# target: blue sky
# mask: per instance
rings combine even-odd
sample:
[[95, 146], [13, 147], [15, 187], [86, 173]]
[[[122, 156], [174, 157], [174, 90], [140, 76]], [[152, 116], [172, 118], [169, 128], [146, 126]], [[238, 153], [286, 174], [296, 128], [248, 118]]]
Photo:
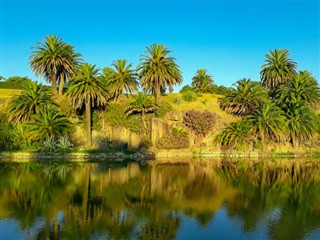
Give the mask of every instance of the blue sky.
[[320, 83], [320, 23], [319, 19], [320, 11], [320, 5], [319, 0], [311, 1], [278, 1], [274, 0], [266, 1], [259, 0], [253, 1], [214, 1], [107, 1], [64, 1], [60, 0], [50, 1], [19, 1], [1, 0], [1, 52], [0, 75], [5, 77], [16, 76], [26, 76], [44, 83], [43, 79], [35, 77], [28, 65], [31, 48], [47, 34], [56, 34], [75, 47], [76, 51], [82, 54], [84, 60], [101, 68], [110, 66], [113, 60], [126, 58], [135, 67], [139, 62], [140, 55], [144, 54], [145, 48], [154, 42], [164, 44], [172, 51], [171, 56], [175, 57], [183, 73], [183, 84], [174, 90], [179, 90], [183, 85], [190, 84], [192, 77], [198, 68], [206, 68], [213, 77], [216, 83], [220, 85], [230, 86], [239, 79], [246, 77], [255, 80], [259, 80], [259, 72], [265, 59], [264, 55], [271, 49], [286, 48], [290, 50], [290, 57], [298, 63], [298, 70], [310, 70]]

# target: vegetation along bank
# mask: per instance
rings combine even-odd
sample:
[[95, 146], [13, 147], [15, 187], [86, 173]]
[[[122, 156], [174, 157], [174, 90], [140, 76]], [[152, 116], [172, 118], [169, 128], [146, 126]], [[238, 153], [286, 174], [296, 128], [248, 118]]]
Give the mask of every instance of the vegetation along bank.
[[173, 86], [183, 84], [181, 70], [172, 52], [164, 45], [155, 43], [147, 47], [145, 52], [140, 56], [140, 63], [135, 67], [124, 59], [119, 59], [112, 62], [110, 66], [100, 68], [83, 60], [81, 54], [77, 53], [74, 47], [57, 36], [49, 35], [44, 38], [43, 42], [38, 42], [30, 56], [29, 65], [36, 76], [44, 78], [51, 86], [43, 85], [26, 77], [12, 76], [7, 78], [1, 77], [0, 86], [0, 151], [24, 151], [44, 154], [79, 152], [92, 149], [102, 154], [112, 151], [121, 152], [130, 150], [151, 152], [158, 156], [193, 154], [218, 154], [222, 153], [257, 154], [312, 154], [316, 155], [320, 153], [320, 90], [318, 82], [308, 70], [298, 69], [298, 65], [290, 58], [288, 49], [270, 50], [262, 64], [259, 81], [243, 78], [237, 81], [229, 88], [215, 84], [214, 77], [205, 69], [198, 69], [189, 85], [184, 85], [179, 93], [173, 93]]

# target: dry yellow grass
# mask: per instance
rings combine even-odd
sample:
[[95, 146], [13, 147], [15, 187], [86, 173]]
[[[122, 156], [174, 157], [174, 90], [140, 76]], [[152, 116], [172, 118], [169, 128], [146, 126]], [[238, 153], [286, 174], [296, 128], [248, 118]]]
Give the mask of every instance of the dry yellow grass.
[[0, 98], [3, 99], [9, 99], [13, 96], [21, 93], [21, 90], [17, 89], [1, 89], [0, 87]]
[[[220, 109], [218, 101], [219, 95], [211, 94], [202, 94], [202, 96], [197, 98], [195, 101], [191, 101], [191, 102], [183, 100], [182, 95], [181, 93], [172, 93], [161, 97], [161, 100], [164, 100], [168, 102], [173, 108], [173, 110], [180, 111], [187, 111], [191, 110], [204, 111], [206, 110], [217, 114], [227, 123], [236, 121], [238, 118], [228, 114], [224, 111]], [[180, 102], [181, 103], [177, 104], [173, 101], [177, 98], [181, 99], [180, 100]]]

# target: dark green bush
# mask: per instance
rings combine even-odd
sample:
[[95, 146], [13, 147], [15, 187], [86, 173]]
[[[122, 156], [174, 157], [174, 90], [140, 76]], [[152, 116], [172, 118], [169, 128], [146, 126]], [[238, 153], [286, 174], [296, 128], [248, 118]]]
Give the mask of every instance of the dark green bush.
[[216, 119], [216, 115], [211, 113], [207, 111], [202, 112], [193, 110], [189, 110], [185, 115], [183, 119], [183, 123], [184, 123], [186, 127], [193, 131], [198, 136], [205, 137], [213, 127], [215, 123]]
[[171, 111], [172, 111], [172, 106], [167, 102], [163, 102], [159, 104], [159, 106], [155, 112], [156, 117], [162, 117], [167, 113]]
[[157, 145], [158, 148], [163, 149], [182, 149], [187, 148], [190, 146], [190, 142], [188, 138], [186, 137], [177, 136], [169, 135], [170, 136], [165, 136], [159, 139]]

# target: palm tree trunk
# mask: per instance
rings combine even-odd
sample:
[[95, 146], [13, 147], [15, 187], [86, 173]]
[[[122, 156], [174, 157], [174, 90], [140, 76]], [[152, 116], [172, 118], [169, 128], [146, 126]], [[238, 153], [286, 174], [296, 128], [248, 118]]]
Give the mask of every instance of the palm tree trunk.
[[60, 78], [59, 87], [59, 95], [63, 95], [62, 94], [64, 83], [64, 79], [62, 78]]
[[56, 87], [57, 83], [56, 85], [57, 81], [56, 83], [56, 77], [54, 73], [51, 77], [52, 87], [52, 91], [53, 95], [57, 95], [57, 85]]
[[87, 97], [85, 105], [86, 111], [86, 124], [87, 130], [86, 128], [87, 136], [87, 147], [90, 148], [92, 144], [92, 140], [91, 125], [91, 109], [90, 96], [88, 96], [88, 99]]

